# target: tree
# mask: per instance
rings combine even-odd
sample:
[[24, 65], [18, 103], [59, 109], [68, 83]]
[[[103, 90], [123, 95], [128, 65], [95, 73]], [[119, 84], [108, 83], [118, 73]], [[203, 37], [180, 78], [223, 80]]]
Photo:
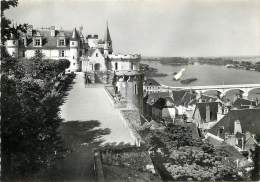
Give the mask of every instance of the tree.
[[[170, 124], [164, 131], [150, 131], [150, 133], [144, 136], [149, 145], [149, 149], [153, 151], [152, 159], [155, 165], [158, 169], [163, 179], [168, 180], [184, 181], [193, 180], [198, 181], [233, 180], [242, 180], [238, 174], [238, 170], [233, 162], [225, 159], [225, 157], [216, 152], [213, 146], [208, 143], [203, 141], [199, 138], [192, 138], [192, 131], [190, 127]], [[171, 179], [168, 178], [170, 173]], [[160, 152], [158, 152], [158, 148], [160, 148]]]
[[65, 150], [62, 145], [62, 141], [57, 130], [62, 120], [59, 118], [59, 108], [63, 101], [65, 89], [57, 90], [56, 85], [66, 86], [67, 82], [61, 82], [62, 78], [67, 78], [61, 74], [69, 65], [67, 60], [40, 60], [35, 59], [27, 60], [19, 60], [12, 58], [7, 58], [3, 60], [2, 69], [1, 87], [2, 127], [2, 173], [5, 180], [12, 178], [22, 178], [26, 176], [33, 176], [39, 170], [51, 166], [53, 162], [64, 154]]

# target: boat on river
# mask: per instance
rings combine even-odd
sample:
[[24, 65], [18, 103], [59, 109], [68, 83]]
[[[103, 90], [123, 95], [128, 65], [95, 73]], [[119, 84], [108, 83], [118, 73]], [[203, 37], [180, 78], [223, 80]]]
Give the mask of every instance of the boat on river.
[[183, 73], [185, 70], [185, 68], [182, 68], [176, 75], [175, 73], [173, 80], [177, 80], [176, 81], [180, 79], [182, 77]]
[[188, 84], [197, 80], [197, 78], [189, 78], [187, 79], [186, 79], [179, 81], [183, 84]]

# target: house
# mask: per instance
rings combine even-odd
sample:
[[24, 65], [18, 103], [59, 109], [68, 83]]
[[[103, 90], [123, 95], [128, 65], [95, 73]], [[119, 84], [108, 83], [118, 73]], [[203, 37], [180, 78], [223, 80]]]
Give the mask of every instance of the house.
[[154, 103], [160, 98], [162, 98], [169, 97], [169, 93], [167, 92], [160, 92], [158, 93], [154, 93], [148, 94], [146, 93], [145, 97], [143, 99], [143, 114], [145, 118], [149, 121], [152, 119], [152, 108]]
[[189, 121], [192, 117], [192, 115], [194, 111], [197, 100], [196, 99], [196, 94], [189, 92], [185, 92], [185, 93], [181, 99], [176, 103], [176, 107], [178, 111], [178, 114], [181, 115], [186, 115]]
[[207, 132], [224, 141], [230, 145], [235, 147], [237, 150], [242, 151], [247, 151], [251, 149], [256, 144], [260, 145], [260, 109], [234, 109], [236, 110], [232, 110], [226, 115], [216, 124], [211, 128]]
[[220, 120], [224, 115], [223, 113], [224, 113], [222, 105], [222, 103], [218, 102], [199, 102], [197, 103], [192, 117], [194, 121], [192, 122], [196, 123], [197, 127], [201, 129], [203, 131], [210, 128]]
[[162, 97], [164, 98], [160, 98], [152, 104], [152, 119], [159, 122], [161, 121], [168, 122], [173, 122], [174, 119], [176, 114], [177, 114], [176, 109], [174, 107], [173, 101], [171, 97]]
[[241, 98], [237, 98], [232, 105], [232, 108], [241, 109], [252, 108], [256, 107], [257, 102], [256, 101], [252, 101], [247, 99]]
[[143, 89], [144, 87], [144, 93], [149, 93], [147, 94], [154, 93], [158, 93], [160, 90], [160, 84], [155, 80], [151, 78], [147, 78], [144, 80], [144, 84]]

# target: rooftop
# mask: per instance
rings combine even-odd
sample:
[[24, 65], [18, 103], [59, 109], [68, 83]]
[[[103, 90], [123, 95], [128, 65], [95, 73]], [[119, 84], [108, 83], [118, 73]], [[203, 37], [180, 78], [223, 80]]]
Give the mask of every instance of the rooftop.
[[155, 80], [151, 78], [147, 78], [144, 82], [144, 85], [147, 86], [160, 86], [160, 84]]
[[234, 122], [237, 120], [239, 120], [242, 128], [242, 132], [245, 133], [245, 132], [249, 132], [256, 135], [256, 139], [257, 139], [259, 143], [260, 139], [260, 109], [235, 109], [237, 110], [232, 110], [226, 115], [214, 126], [210, 129], [209, 128], [209, 132], [217, 136], [218, 134], [218, 128], [223, 127], [224, 129], [220, 137], [224, 139], [225, 132], [226, 133], [233, 134], [234, 132]]
[[125, 76], [123, 75], [129, 76], [138, 75], [142, 75], [143, 73], [137, 70], [117, 70], [119, 71], [115, 71], [115, 74], [118, 76]]

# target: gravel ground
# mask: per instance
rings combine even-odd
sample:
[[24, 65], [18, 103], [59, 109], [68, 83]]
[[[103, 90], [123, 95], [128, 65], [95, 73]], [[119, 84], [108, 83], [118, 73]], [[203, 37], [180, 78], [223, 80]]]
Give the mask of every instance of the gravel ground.
[[114, 108], [111, 104], [109, 99], [104, 90], [104, 85], [89, 85], [85, 86], [84, 81], [84, 76], [82, 73], [78, 73], [75, 79], [75, 83], [72, 90], [70, 91], [67, 99], [65, 103], [61, 109], [61, 117], [64, 118], [64, 122], [73, 121], [80, 121], [97, 120], [100, 124], [100, 128], [107, 128], [111, 130], [111, 133], [103, 137], [104, 143], [121, 143], [119, 142], [129, 143], [133, 144], [134, 142], [130, 135], [129, 129], [125, 123], [120, 115], [120, 111]]
[[129, 128], [121, 116], [120, 111], [114, 108], [111, 104], [107, 94], [104, 89], [104, 85], [91, 85], [85, 86], [84, 81], [84, 75], [81, 73], [77, 73], [73, 87], [70, 91], [63, 106], [61, 108], [61, 116], [64, 120], [59, 130], [65, 143], [65, 146], [69, 148], [71, 152], [63, 159], [57, 161], [53, 168], [47, 170], [42, 174], [42, 178], [38, 181], [75, 181], [79, 182], [84, 181], [95, 181], [93, 150], [94, 149], [105, 144], [118, 145], [126, 144], [127, 143], [134, 144], [134, 141], [131, 137]]

